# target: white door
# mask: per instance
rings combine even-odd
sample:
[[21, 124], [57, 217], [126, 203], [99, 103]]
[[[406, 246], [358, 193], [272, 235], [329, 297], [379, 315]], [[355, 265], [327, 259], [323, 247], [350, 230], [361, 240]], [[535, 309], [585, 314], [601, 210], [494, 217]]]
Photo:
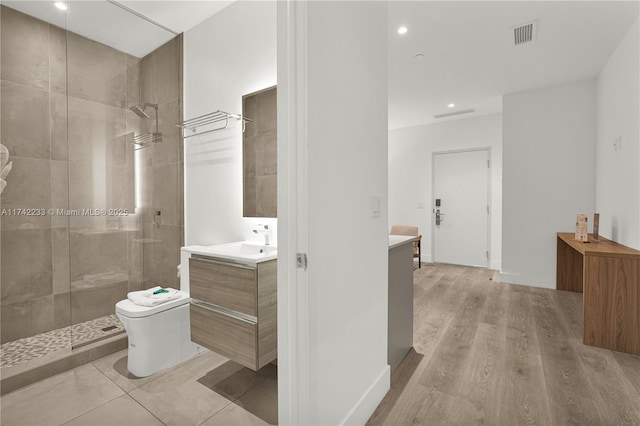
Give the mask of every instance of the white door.
[[490, 166], [488, 149], [439, 153], [433, 153], [433, 208], [432, 212], [433, 246], [434, 262], [445, 263], [473, 266], [488, 267], [489, 255], [489, 176]]

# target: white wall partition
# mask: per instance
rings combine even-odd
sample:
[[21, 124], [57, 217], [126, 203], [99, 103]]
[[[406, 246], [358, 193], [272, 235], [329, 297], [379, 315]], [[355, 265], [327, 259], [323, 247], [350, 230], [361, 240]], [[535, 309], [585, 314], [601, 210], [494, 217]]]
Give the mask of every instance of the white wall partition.
[[573, 232], [577, 213], [585, 213], [592, 216], [595, 206], [596, 90], [595, 79], [563, 85], [511, 94], [503, 97], [503, 210], [502, 281], [555, 289], [556, 232]]
[[417, 225], [423, 237], [422, 250], [423, 261], [431, 261], [432, 198], [432, 174], [431, 170], [432, 154], [437, 152], [490, 147], [492, 167], [491, 184], [491, 204], [490, 269], [500, 269], [501, 254], [502, 178], [502, 115], [496, 114], [434, 124], [389, 130], [389, 225], [398, 224]]
[[636, 21], [605, 66], [598, 79], [597, 90], [598, 107], [597, 112], [597, 156], [596, 179], [596, 209], [600, 214], [600, 232], [603, 236], [633, 248], [640, 249], [640, 98], [640, 47], [639, 20]]
[[[219, 109], [234, 114], [242, 113], [242, 96], [277, 84], [277, 7], [275, 1], [237, 1], [185, 33], [184, 41], [184, 112], [186, 119], [212, 112]], [[252, 240], [261, 241], [262, 236], [257, 236], [251, 232], [257, 223], [268, 223], [272, 229], [273, 244], [277, 244], [276, 219], [243, 218], [242, 201], [242, 138], [241, 125], [236, 121], [226, 130], [185, 139], [185, 244], [215, 244], [241, 240]]]
[[[281, 182], [280, 206], [287, 206], [286, 217], [280, 217], [281, 238], [287, 234], [287, 266], [296, 251], [307, 251], [309, 263], [303, 278], [295, 282], [296, 273], [279, 271], [279, 290], [289, 288], [288, 297], [296, 293], [307, 297], [283, 306], [279, 298], [279, 353], [291, 360], [301, 360], [296, 371], [287, 366], [288, 382], [299, 386], [300, 402], [297, 413], [280, 404], [280, 421], [285, 424], [364, 424], [389, 388], [390, 378], [387, 362], [387, 267], [388, 263], [387, 184], [387, 3], [373, 2], [292, 2], [295, 6], [281, 2], [282, 25], [279, 29], [279, 48], [289, 56], [280, 59], [279, 82], [287, 97], [297, 107], [287, 115], [288, 122], [279, 121], [279, 130], [286, 128], [286, 135], [279, 134], [279, 161], [285, 157], [289, 182]], [[290, 392], [280, 392], [281, 397], [296, 400]], [[289, 345], [280, 340], [286, 332]], [[304, 13], [295, 14], [297, 7]]]

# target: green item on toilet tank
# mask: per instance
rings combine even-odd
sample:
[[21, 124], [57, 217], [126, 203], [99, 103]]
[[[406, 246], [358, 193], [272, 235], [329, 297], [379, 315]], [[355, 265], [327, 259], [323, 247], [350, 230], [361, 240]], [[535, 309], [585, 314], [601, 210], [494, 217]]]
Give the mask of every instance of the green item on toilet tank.
[[153, 292], [154, 296], [156, 294], [168, 293], [168, 291], [164, 289], [160, 288], [162, 289], [159, 289]]

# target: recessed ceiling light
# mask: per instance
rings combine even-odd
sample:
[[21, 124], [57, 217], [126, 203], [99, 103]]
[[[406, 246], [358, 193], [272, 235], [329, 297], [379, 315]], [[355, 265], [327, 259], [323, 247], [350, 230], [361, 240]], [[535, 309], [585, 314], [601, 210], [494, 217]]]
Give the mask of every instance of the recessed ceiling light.
[[402, 26], [398, 28], [398, 34], [402, 34], [400, 35], [407, 33], [408, 29], [406, 28], [408, 27]]
[[67, 7], [65, 3], [61, 1], [56, 1], [55, 3], [54, 1], [54, 6], [59, 9], [62, 10], [67, 10]]
[[455, 104], [454, 103], [450, 103], [449, 102], [448, 107], [451, 108], [455, 107]]
[[415, 55], [415, 59], [418, 60], [423, 60], [424, 58], [424, 54], [419, 53]]

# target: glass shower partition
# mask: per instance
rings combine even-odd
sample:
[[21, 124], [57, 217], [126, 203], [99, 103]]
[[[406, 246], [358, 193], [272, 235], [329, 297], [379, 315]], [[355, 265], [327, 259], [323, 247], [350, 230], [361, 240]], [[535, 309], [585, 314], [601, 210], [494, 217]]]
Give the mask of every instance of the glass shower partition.
[[[1, 97], [2, 129], [0, 143], [6, 146], [12, 166], [0, 199], [0, 240], [2, 324], [2, 370], [22, 363], [51, 358], [57, 352], [66, 353], [125, 332], [115, 314], [115, 304], [126, 297], [127, 293], [156, 285], [179, 287], [176, 271], [182, 239], [182, 138], [175, 124], [182, 120], [182, 38], [109, 1], [68, 1], [68, 11], [54, 11], [52, 2], [31, 2], [3, 1], [0, 11], [2, 36]], [[134, 106], [147, 114], [136, 113]]]
[[[100, 16], [102, 9], [116, 7], [102, 2], [71, 2], [74, 13], [68, 13], [66, 39], [67, 101], [67, 154], [65, 161], [68, 179], [68, 224], [64, 242], [68, 253], [70, 320], [72, 327], [72, 342], [74, 349], [113, 333], [122, 332], [122, 327], [114, 313], [115, 304], [126, 297], [128, 291], [141, 288], [142, 262], [140, 239], [140, 219], [135, 207], [135, 177], [133, 133], [140, 132], [141, 120], [129, 111], [129, 105], [138, 104], [140, 96], [140, 59], [98, 41], [73, 32], [71, 28], [81, 28], [82, 22], [74, 22], [75, 16], [83, 16], [79, 8], [92, 8], [90, 16]], [[113, 11], [102, 10], [103, 16]]]

